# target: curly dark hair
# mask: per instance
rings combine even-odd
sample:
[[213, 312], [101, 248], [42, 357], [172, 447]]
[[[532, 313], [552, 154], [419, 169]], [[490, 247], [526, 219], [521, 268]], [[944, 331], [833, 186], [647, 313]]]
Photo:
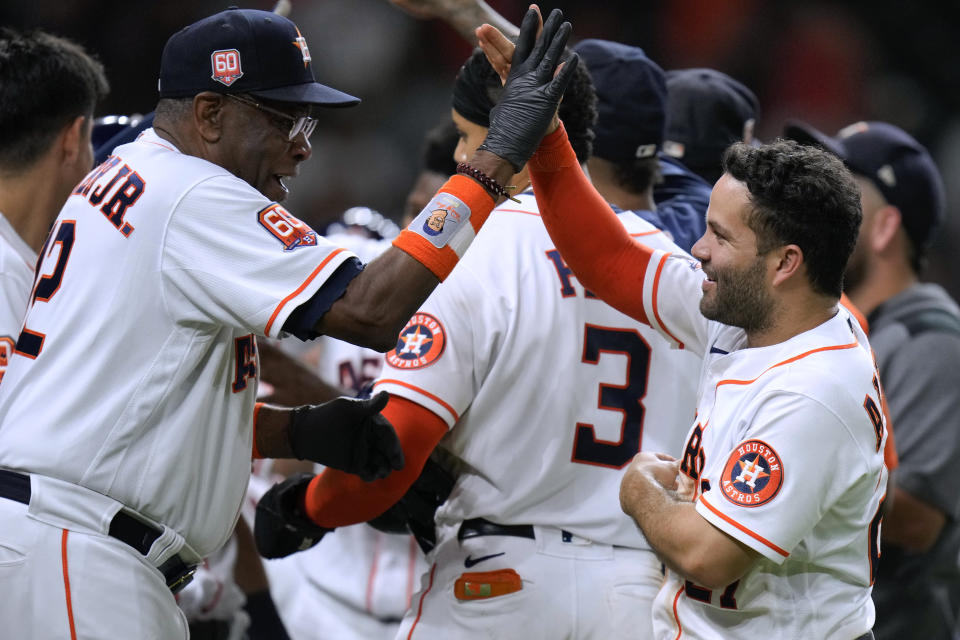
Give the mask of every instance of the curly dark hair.
[[659, 160], [655, 156], [650, 158], [635, 158], [614, 165], [614, 178], [619, 186], [633, 193], [641, 194], [649, 188], [662, 182], [663, 178]]
[[46, 151], [63, 128], [79, 116], [92, 117], [96, 103], [106, 95], [109, 89], [103, 66], [76, 43], [38, 30], [24, 33], [4, 28], [0, 30], [0, 138], [0, 169], [18, 171], [29, 167]]
[[[478, 47], [466, 61], [457, 74], [453, 95], [453, 108], [468, 120], [485, 127], [489, 127], [489, 111], [497, 103], [503, 87], [499, 76], [489, 63], [484, 53]], [[578, 160], [583, 164], [590, 157], [594, 137], [593, 128], [597, 115], [597, 100], [593, 85], [585, 64], [577, 65], [559, 108], [559, 116], [563, 123]], [[564, 57], [569, 56], [569, 50]]]
[[438, 125], [428, 131], [425, 135], [421, 158], [423, 169], [439, 174], [452, 175], [456, 172], [456, 163], [453, 159], [459, 136], [456, 128], [449, 117]]
[[862, 216], [859, 188], [852, 175], [838, 158], [820, 149], [801, 145], [792, 141], [779, 140], [756, 148], [739, 142], [726, 149], [722, 160], [724, 171], [747, 186], [752, 207], [746, 223], [757, 236], [758, 253], [762, 254], [779, 246], [795, 244], [801, 248], [813, 290], [823, 294], [838, 297], [842, 291], [843, 273], [856, 241]]

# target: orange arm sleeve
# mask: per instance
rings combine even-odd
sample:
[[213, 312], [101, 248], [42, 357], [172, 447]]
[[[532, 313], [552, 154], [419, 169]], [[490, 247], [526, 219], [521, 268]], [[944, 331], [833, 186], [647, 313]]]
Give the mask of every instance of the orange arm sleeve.
[[561, 255], [582, 285], [612, 306], [635, 319], [649, 324], [642, 303], [644, 276], [652, 254], [651, 249], [639, 243], [630, 236], [608, 204], [594, 188], [582, 171], [562, 125], [545, 137], [529, 164], [531, 179], [544, 224]]
[[334, 527], [365, 522], [381, 514], [399, 500], [419, 476], [428, 457], [447, 431], [447, 424], [434, 413], [412, 401], [392, 395], [382, 413], [392, 424], [399, 438], [405, 456], [405, 467], [383, 479], [367, 483], [355, 475], [331, 469], [327, 469], [312, 480], [307, 489], [304, 500], [305, 511], [312, 520], [322, 527]]

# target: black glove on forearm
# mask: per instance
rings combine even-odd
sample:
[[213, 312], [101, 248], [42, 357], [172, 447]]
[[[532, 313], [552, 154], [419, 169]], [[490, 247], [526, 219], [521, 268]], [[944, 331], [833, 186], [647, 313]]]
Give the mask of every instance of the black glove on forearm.
[[387, 405], [389, 394], [382, 392], [372, 398], [363, 400], [341, 397], [320, 405], [305, 405], [294, 410], [291, 415], [288, 433], [292, 450], [296, 458], [311, 460], [332, 468], [358, 475], [366, 482], [386, 477], [394, 470], [402, 469], [404, 465], [403, 453], [394, 429], [387, 419], [378, 413]]
[[265, 558], [279, 558], [312, 547], [328, 532], [333, 529], [321, 527], [313, 522], [301, 509], [302, 497], [314, 475], [303, 473], [289, 478], [280, 483], [276, 484], [263, 495], [257, 505], [254, 528], [254, 538], [258, 552]]
[[490, 112], [490, 126], [485, 141], [478, 149], [489, 151], [509, 161], [518, 173], [536, 150], [552, 119], [579, 59], [576, 53], [570, 57], [559, 74], [554, 79], [554, 73], [561, 60], [571, 27], [568, 22], [561, 23], [563, 15], [559, 9], [554, 9], [545, 23], [541, 37], [536, 39], [538, 20], [536, 12], [531, 8], [524, 17], [507, 80], [499, 102]]

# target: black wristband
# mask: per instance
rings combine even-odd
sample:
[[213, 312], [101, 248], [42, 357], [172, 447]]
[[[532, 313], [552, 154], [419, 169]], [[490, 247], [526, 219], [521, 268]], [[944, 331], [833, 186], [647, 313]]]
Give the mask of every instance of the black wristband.
[[496, 182], [494, 179], [478, 169], [460, 161], [456, 167], [456, 173], [466, 175], [472, 178], [482, 185], [487, 191], [496, 196], [501, 196], [518, 203], [521, 201], [514, 197], [507, 191], [509, 187], [505, 187]]

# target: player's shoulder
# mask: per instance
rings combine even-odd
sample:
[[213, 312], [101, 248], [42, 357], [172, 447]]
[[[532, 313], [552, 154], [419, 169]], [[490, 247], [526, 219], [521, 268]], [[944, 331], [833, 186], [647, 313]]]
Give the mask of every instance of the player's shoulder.
[[873, 389], [873, 378], [876, 372], [869, 343], [857, 321], [849, 312], [841, 308], [835, 317], [815, 328], [782, 344], [780, 350], [775, 352], [769, 364], [769, 387], [799, 393], [836, 410], [846, 412], [852, 410], [861, 414], [865, 394]]
[[141, 133], [136, 140], [116, 148], [111, 159], [106, 161], [128, 166], [130, 171], [137, 171], [145, 181], [161, 184], [164, 190], [181, 188], [186, 189], [214, 178], [222, 183], [236, 185], [237, 189], [257, 190], [221, 166], [202, 158], [181, 152], [170, 142], [160, 137], [151, 127]]

